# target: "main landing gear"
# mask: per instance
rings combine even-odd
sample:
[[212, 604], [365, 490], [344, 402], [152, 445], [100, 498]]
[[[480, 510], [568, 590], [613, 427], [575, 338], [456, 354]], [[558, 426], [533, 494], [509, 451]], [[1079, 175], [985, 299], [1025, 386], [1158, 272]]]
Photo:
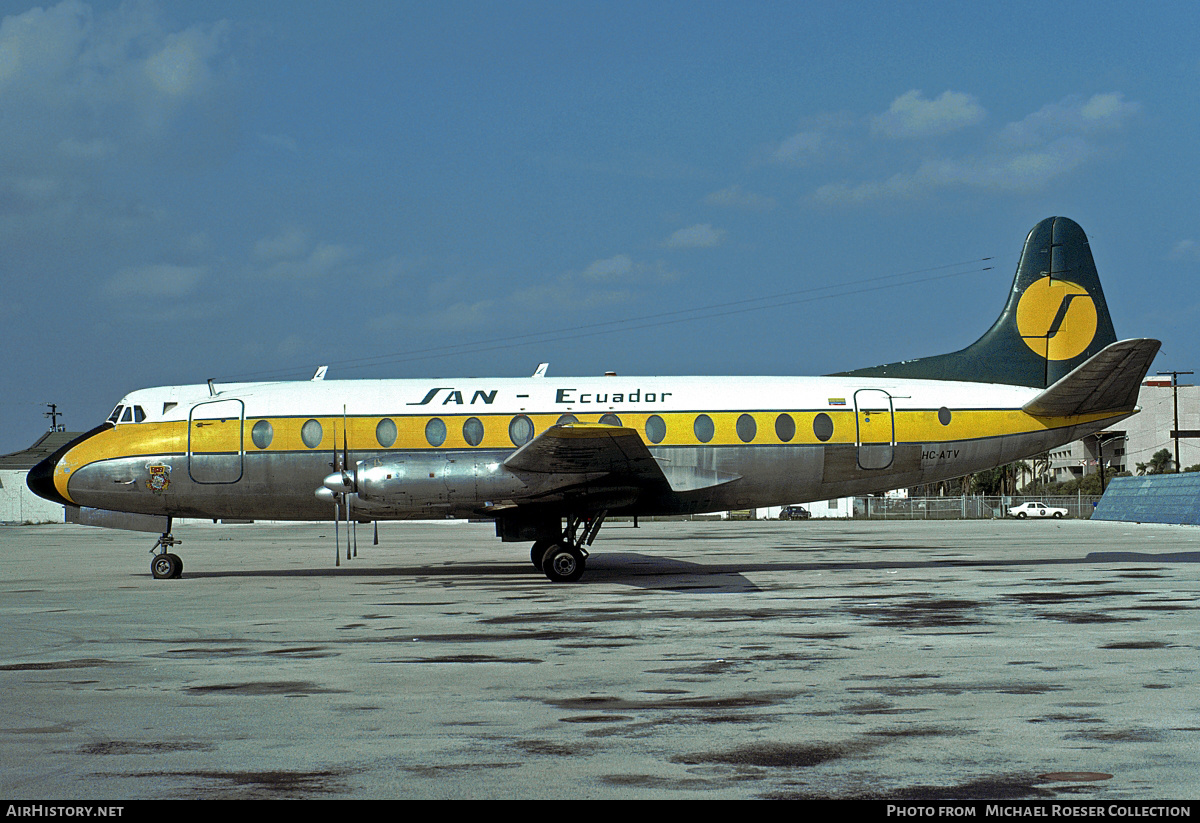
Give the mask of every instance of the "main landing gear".
[[551, 582], [560, 583], [576, 582], [581, 578], [585, 570], [588, 553], [585, 547], [592, 544], [603, 522], [606, 512], [602, 511], [597, 514], [585, 516], [568, 515], [567, 525], [558, 540], [540, 540], [534, 543], [531, 552], [531, 560], [534, 566], [542, 571]]
[[160, 537], [150, 552], [153, 556], [151, 564], [151, 574], [156, 579], [177, 579], [181, 577], [183, 570], [183, 561], [179, 556], [168, 551], [172, 547], [179, 545], [183, 542], [175, 539], [171, 533], [172, 518], [168, 517], [167, 529]]

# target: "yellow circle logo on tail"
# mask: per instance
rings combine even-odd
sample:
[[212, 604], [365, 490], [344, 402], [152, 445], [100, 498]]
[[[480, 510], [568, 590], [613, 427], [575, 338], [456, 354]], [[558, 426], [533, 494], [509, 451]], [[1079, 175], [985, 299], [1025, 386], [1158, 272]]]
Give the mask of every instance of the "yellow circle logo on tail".
[[1024, 342], [1039, 356], [1052, 361], [1068, 360], [1084, 352], [1094, 339], [1098, 323], [1097, 311], [1093, 299], [1083, 287], [1065, 280], [1051, 278], [1047, 276], [1032, 283], [1020, 297], [1016, 313], [1017, 330]]

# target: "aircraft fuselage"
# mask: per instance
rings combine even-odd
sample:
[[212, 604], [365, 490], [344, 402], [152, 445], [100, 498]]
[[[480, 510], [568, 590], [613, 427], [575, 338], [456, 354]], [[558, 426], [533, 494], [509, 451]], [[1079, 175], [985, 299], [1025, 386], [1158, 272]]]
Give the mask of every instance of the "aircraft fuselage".
[[[937, 482], [1037, 454], [1112, 424], [1128, 413], [1038, 417], [1020, 410], [1040, 390], [1028, 387], [932, 380], [825, 377], [612, 377], [608, 378], [318, 381], [221, 385], [213, 395], [205, 384], [133, 391], [120, 402], [117, 421], [76, 445], [54, 465], [53, 488], [69, 503], [107, 510], [188, 517], [323, 520], [333, 517], [331, 498], [318, 492], [335, 467], [354, 467], [360, 474], [351, 509], [361, 520], [493, 516], [512, 505], [560, 504], [582, 485], [603, 486], [607, 477], [601, 470], [568, 483], [507, 468], [504, 463], [517, 449], [552, 426], [600, 422], [637, 431], [669, 483], [611, 490], [608, 513], [653, 514], [688, 513], [789, 504]], [[140, 422], [120, 422], [121, 409], [138, 408]]]

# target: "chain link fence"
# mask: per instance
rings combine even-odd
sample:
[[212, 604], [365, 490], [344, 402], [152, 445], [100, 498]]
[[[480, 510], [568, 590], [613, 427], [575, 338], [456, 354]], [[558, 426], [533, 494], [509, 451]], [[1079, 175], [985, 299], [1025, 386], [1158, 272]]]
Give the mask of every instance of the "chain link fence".
[[1041, 502], [1047, 506], [1067, 510], [1066, 518], [1089, 519], [1100, 496], [1088, 495], [1048, 496], [983, 496], [968, 495], [957, 497], [871, 498], [855, 498], [855, 518], [876, 519], [926, 519], [930, 520], [985, 519], [1005, 517], [1009, 508], [1028, 502]]

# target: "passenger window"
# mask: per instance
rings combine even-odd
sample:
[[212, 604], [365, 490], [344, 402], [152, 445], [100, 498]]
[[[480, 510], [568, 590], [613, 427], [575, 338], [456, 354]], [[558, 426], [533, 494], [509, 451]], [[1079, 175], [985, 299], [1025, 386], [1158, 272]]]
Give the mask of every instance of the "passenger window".
[[658, 415], [653, 415], [647, 419], [645, 426], [645, 430], [647, 437], [651, 442], [656, 444], [660, 443], [665, 439], [666, 433], [666, 424], [662, 417]]
[[607, 413], [600, 417], [598, 422], [602, 424], [616, 426], [621, 426], [622, 423], [619, 417], [615, 414]]
[[266, 420], [258, 420], [251, 429], [251, 439], [255, 446], [260, 449], [265, 449], [269, 446], [273, 439], [273, 428], [270, 422]]
[[395, 443], [398, 433], [397, 427], [393, 420], [384, 417], [377, 425], [376, 430], [376, 436], [378, 444], [385, 448], [389, 448]]
[[463, 424], [463, 437], [470, 446], [478, 446], [482, 442], [484, 435], [484, 426], [481, 420], [476, 417], [471, 417]]
[[834, 425], [830, 416], [823, 412], [816, 415], [813, 422], [813, 429], [815, 437], [822, 442], [826, 442], [833, 436], [834, 430]]
[[425, 428], [425, 433], [427, 441], [430, 445], [436, 447], [440, 446], [445, 442], [447, 434], [447, 429], [444, 422], [437, 418], [432, 418], [428, 422]]
[[694, 433], [698, 440], [705, 443], [709, 442], [713, 438], [715, 431], [714, 423], [711, 418], [707, 414], [702, 414], [697, 416], [694, 423]]
[[790, 442], [794, 437], [796, 433], [796, 428], [794, 420], [788, 413], [782, 413], [776, 418], [775, 429], [778, 438], [783, 442]]
[[531, 419], [524, 415], [519, 415], [510, 422], [509, 431], [510, 438], [514, 445], [521, 446], [530, 441], [534, 434], [534, 426]]
[[578, 420], [574, 414], [563, 414], [558, 419], [555, 425], [559, 425], [559, 426], [578, 423]]
[[756, 435], [757, 427], [756, 422], [752, 416], [748, 414], [742, 414], [738, 419], [736, 423], [736, 431], [742, 442], [748, 443], [752, 441]]
[[301, 438], [304, 444], [310, 448], [316, 448], [320, 443], [323, 437], [323, 429], [318, 420], [310, 419], [303, 424], [301, 431]]

